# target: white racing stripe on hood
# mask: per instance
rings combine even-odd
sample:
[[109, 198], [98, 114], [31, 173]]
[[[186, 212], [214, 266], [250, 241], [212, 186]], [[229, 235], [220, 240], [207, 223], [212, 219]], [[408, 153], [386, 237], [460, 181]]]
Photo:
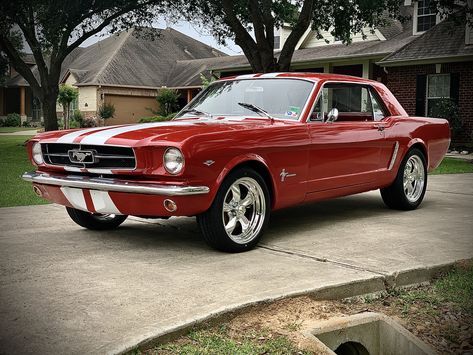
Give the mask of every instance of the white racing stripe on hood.
[[119, 127], [95, 133], [89, 135], [84, 137], [80, 142], [80, 144], [97, 145], [101, 145], [105, 143], [109, 139], [121, 134], [144, 129], [150, 128], [154, 128], [162, 126], [182, 126], [191, 125], [196, 122], [209, 122], [209, 120], [200, 119], [193, 121], [172, 121], [152, 123], [146, 123], [123, 127]]
[[56, 142], [57, 143], [73, 143], [74, 139], [83, 134], [86, 134], [90, 132], [94, 132], [94, 131], [106, 129], [106, 127], [97, 127], [93, 128], [82, 130], [75, 131], [71, 133], [65, 135], [59, 138]]

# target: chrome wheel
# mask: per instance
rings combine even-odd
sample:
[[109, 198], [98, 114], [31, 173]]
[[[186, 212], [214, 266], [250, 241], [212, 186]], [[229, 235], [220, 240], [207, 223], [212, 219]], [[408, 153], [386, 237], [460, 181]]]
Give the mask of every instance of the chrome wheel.
[[224, 198], [222, 212], [222, 219], [225, 230], [229, 238], [236, 243], [241, 244], [247, 244], [257, 237], [264, 224], [266, 209], [266, 202], [264, 193], [261, 187], [257, 181], [250, 177], [244, 177], [235, 181], [230, 187], [226, 193]]
[[403, 185], [404, 193], [406, 197], [409, 202], [414, 203], [421, 197], [424, 189], [425, 179], [425, 170], [423, 162], [421, 158], [416, 155], [412, 155], [407, 161], [404, 169], [403, 180]]

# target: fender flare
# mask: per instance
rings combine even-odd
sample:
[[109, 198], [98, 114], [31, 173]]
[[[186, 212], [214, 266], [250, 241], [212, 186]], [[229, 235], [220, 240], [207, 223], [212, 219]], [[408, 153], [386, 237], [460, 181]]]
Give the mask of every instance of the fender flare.
[[223, 181], [234, 168], [241, 164], [255, 162], [259, 163], [263, 165], [267, 171], [270, 179], [271, 186], [268, 187], [272, 193], [272, 198], [271, 205], [274, 205], [278, 197], [278, 193], [276, 187], [277, 186], [268, 164], [264, 158], [257, 154], [251, 153], [246, 153], [233, 158], [225, 165], [216, 179], [215, 182], [211, 188], [211, 191], [215, 191], [212, 197], [212, 202], [215, 196]]
[[427, 144], [420, 138], [412, 138], [407, 145], [406, 153], [415, 145], [420, 145], [425, 155], [426, 162], [427, 168], [426, 166], [427, 170], [429, 166], [429, 160]]

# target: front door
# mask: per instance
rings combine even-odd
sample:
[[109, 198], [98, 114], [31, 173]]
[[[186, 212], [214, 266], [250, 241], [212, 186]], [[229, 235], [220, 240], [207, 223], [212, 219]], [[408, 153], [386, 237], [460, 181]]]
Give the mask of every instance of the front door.
[[[373, 111], [373, 97], [368, 86], [354, 84], [336, 83], [324, 85], [318, 98], [312, 116], [312, 121], [308, 122], [311, 140], [309, 167], [308, 192], [316, 192], [352, 186], [373, 184], [379, 171], [386, 168], [387, 164], [381, 154], [386, 144], [385, 137], [385, 127], [381, 121], [383, 113]], [[331, 115], [332, 109], [336, 109], [338, 113], [335, 117]]]

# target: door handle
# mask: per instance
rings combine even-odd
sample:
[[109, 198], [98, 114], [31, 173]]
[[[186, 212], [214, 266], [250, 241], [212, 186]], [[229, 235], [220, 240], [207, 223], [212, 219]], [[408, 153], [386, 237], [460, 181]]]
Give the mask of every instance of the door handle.
[[385, 130], [385, 126], [382, 124], [376, 124], [372, 127], [375, 128], [379, 131], [381, 132]]

